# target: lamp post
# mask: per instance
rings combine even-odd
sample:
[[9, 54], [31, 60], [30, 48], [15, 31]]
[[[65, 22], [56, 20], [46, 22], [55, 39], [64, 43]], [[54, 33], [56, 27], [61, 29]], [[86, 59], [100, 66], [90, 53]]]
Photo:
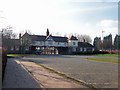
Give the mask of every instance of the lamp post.
[[103, 50], [103, 42], [104, 38], [103, 37], [103, 33], [106, 31], [102, 31], [102, 52]]

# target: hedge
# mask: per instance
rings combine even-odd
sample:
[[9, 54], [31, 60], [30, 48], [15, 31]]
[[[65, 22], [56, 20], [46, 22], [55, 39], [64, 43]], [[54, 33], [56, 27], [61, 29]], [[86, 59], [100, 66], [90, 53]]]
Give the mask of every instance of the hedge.
[[92, 52], [74, 52], [71, 54], [76, 55], [89, 55], [102, 54], [108, 54], [108, 52], [104, 51], [94, 51]]

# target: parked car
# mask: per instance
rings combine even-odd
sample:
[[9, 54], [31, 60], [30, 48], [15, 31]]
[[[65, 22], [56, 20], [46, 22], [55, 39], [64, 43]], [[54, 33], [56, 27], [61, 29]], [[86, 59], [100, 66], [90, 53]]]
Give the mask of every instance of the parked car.
[[42, 50], [37, 51], [39, 50], [35, 51], [34, 50], [34, 54], [38, 55], [42, 54]]

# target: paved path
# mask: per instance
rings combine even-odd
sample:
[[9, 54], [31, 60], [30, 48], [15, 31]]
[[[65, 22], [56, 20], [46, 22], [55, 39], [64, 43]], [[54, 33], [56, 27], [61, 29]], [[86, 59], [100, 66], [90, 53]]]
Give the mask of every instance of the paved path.
[[65, 77], [58, 75], [60, 74], [54, 73], [54, 72], [44, 68], [44, 67], [41, 66], [32, 62], [26, 61], [20, 61], [20, 62], [26, 69], [28, 71], [37, 79], [38, 83], [42, 84], [43, 86], [44, 87], [48, 89], [46, 90], [49, 90], [49, 88], [58, 88], [58, 89], [59, 90], [59, 88], [80, 88], [81, 89], [85, 88], [87, 90], [93, 90], [89, 88], [85, 85], [82, 85], [82, 84], [69, 79]]
[[3, 85], [3, 88], [40, 88], [40, 86], [36, 81], [23, 67], [24, 66], [21, 66], [17, 60], [12, 58], [13, 59], [8, 59], [7, 61], [7, 65], [6, 69], [5, 74]]
[[[39, 55], [41, 56], [32, 56], [22, 58], [25, 60], [30, 60], [36, 62], [54, 69], [55, 70], [62, 72], [68, 75], [69, 76], [79, 80], [82, 80], [88, 83], [89, 84], [91, 84], [98, 88], [118, 88], [118, 64], [110, 63], [100, 62], [89, 60], [84, 59], [90, 56], [70, 56], [69, 55], [67, 56], [60, 55], [56, 56], [43, 56]], [[95, 57], [93, 56], [91, 56], [91, 57]]]

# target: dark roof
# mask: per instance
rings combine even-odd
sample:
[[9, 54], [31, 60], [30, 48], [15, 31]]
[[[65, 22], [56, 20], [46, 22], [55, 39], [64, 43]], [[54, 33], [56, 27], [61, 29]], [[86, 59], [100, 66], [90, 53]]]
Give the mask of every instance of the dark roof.
[[54, 36], [52, 36], [53, 40], [56, 42], [68, 42], [68, 38], [66, 37]]
[[94, 46], [87, 42], [78, 42], [78, 47], [94, 47]]
[[46, 36], [34, 35], [30, 35], [31, 40], [34, 41], [45, 41], [46, 37]]
[[78, 40], [77, 37], [76, 37], [72, 35], [70, 38], [70, 40]]
[[22, 37], [27, 36], [25, 35], [30, 35], [26, 32]]
[[[31, 40], [34, 41], [44, 41], [49, 37], [44, 36], [36, 35], [30, 35]], [[55, 42], [67, 42], [68, 38], [66, 37], [54, 36], [50, 35], [48, 35], [52, 37]]]

